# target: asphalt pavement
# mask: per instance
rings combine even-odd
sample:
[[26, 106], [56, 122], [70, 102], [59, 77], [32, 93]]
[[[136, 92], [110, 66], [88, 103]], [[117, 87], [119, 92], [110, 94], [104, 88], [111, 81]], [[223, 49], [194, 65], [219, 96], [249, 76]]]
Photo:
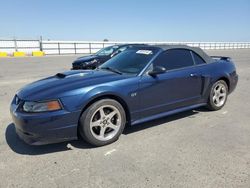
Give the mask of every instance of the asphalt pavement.
[[189, 187], [193, 188], [238, 187], [250, 188], [250, 56], [250, 50], [244, 49], [236, 50], [211, 50], [207, 52], [211, 55], [218, 55], [231, 56], [236, 64], [239, 77], [239, 82], [237, 88], [229, 97], [226, 105], [222, 110], [214, 112], [201, 108], [185, 112], [125, 129], [119, 140], [111, 145], [95, 148], [82, 141], [75, 141], [42, 146], [30, 146], [26, 144], [17, 137], [9, 112], [9, 105], [17, 90], [30, 82], [70, 69], [72, 61], [78, 56], [56, 56], [13, 58], [0, 58], [0, 188], [13, 187], [91, 187], [95, 188], [102, 187], [116, 188], [121, 187], [164, 187]]

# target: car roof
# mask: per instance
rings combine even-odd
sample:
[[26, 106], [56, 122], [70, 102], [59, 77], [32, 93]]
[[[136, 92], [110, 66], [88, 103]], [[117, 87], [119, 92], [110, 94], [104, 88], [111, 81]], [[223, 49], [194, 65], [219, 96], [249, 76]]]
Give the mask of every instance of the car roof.
[[107, 46], [107, 47], [118, 46], [120, 49], [120, 47], [129, 46], [147, 46], [147, 44], [142, 44], [138, 43], [140, 44], [136, 43], [129, 43], [127, 44], [116, 44], [111, 46]]
[[159, 48], [165, 51], [167, 50], [176, 49], [181, 49], [190, 50], [194, 52], [204, 59], [207, 63], [213, 62], [212, 58], [204, 52], [201, 48], [197, 47], [193, 47], [185, 45], [149, 45], [153, 47]]

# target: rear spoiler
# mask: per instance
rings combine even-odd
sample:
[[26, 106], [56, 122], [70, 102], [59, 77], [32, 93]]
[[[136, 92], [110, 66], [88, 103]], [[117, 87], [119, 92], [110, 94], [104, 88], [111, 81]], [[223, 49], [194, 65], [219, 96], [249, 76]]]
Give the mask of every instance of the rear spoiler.
[[232, 59], [230, 57], [222, 56], [209, 56], [213, 59], [220, 60], [224, 60], [229, 61]]

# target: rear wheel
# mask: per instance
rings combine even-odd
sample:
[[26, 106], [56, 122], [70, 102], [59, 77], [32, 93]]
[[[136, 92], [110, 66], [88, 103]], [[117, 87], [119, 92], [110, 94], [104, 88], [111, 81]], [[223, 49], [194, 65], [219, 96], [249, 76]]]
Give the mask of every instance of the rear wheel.
[[213, 84], [213, 85], [211, 89], [209, 98], [208, 103], [208, 108], [211, 110], [218, 110], [222, 108], [225, 104], [227, 100], [228, 91], [228, 87], [225, 81], [221, 80], [220, 80]]
[[80, 119], [80, 133], [84, 140], [85, 140], [91, 144], [97, 146], [101, 146], [109, 144], [117, 140], [121, 134], [125, 126], [126, 121], [126, 117], [125, 112], [121, 104], [114, 100], [110, 99], [105, 99], [98, 101], [93, 104], [86, 109], [83, 113]]

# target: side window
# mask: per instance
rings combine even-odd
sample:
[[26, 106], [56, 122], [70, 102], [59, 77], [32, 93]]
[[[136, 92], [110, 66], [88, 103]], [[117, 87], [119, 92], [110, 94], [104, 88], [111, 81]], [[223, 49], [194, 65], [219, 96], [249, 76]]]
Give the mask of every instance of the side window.
[[119, 51], [120, 52], [121, 52], [127, 49], [129, 47], [126, 46], [124, 47], [122, 47], [118, 49]]
[[186, 67], [194, 65], [193, 59], [190, 51], [189, 50], [181, 49], [170, 49], [172, 50], [168, 50], [160, 54], [155, 60], [153, 64], [155, 65], [153, 66], [162, 66], [166, 68], [166, 70], [170, 70], [175, 69]]
[[112, 52], [111, 57], [113, 57], [117, 55], [127, 49], [126, 45], [125, 47], [122, 47], [118, 49], [113, 53]]
[[205, 62], [199, 55], [194, 52], [192, 52], [195, 63], [195, 64], [199, 65], [200, 64], [205, 64]]

